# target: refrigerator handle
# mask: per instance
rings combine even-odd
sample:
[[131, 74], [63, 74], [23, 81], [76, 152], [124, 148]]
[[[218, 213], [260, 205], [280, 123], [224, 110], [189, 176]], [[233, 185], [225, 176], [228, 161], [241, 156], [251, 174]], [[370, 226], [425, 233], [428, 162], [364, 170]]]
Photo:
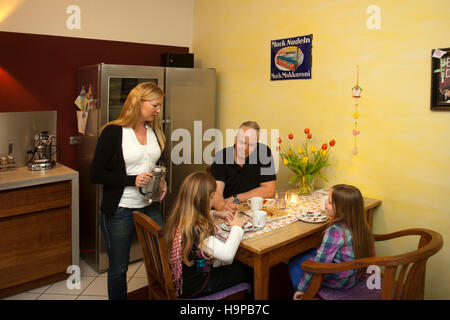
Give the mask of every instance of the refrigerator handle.
[[[172, 167], [171, 154], [168, 155], [169, 167], [169, 190], [168, 190], [171, 195], [172, 191]], [[171, 117], [170, 119], [169, 117], [164, 120], [163, 121], [164, 124], [169, 125], [166, 127], [170, 130], [168, 130], [170, 136], [171, 136], [172, 130], [172, 124]], [[172, 152], [172, 141], [171, 137], [169, 137], [170, 141], [169, 143], [170, 145], [170, 152]]]

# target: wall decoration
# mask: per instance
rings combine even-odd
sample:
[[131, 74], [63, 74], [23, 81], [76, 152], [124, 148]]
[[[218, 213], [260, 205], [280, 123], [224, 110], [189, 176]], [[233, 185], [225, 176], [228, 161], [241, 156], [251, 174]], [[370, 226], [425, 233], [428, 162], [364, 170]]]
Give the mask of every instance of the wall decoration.
[[432, 59], [431, 66], [432, 64], [431, 83], [431, 110], [450, 110], [450, 48], [432, 50]]
[[[360, 152], [359, 151], [357, 145], [357, 136], [358, 136], [360, 132], [358, 128], [358, 118], [359, 120], [358, 104], [359, 100], [355, 100], [355, 106], [353, 115], [354, 121], [354, 129], [352, 130], [352, 134], [354, 137], [354, 145], [353, 154], [356, 155]], [[357, 98], [357, 99], [361, 97], [361, 93], [363, 90], [359, 85], [359, 65], [357, 65], [357, 81], [356, 85], [352, 88], [353, 98]]]
[[312, 41], [313, 35], [308, 35], [276, 40], [271, 40], [271, 73], [270, 78], [272, 81], [277, 80], [304, 79], [311, 79], [312, 53]]
[[358, 84], [356, 85], [352, 88], [353, 93], [353, 97], [355, 98], [359, 98], [361, 95], [362, 89]]

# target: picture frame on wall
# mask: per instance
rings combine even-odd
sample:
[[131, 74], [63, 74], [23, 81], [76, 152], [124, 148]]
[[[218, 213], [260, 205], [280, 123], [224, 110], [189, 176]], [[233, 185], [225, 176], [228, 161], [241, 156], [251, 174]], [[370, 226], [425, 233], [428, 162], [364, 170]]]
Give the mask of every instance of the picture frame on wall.
[[438, 49], [432, 49], [431, 74], [431, 110], [441, 110], [450, 111], [450, 48], [442, 48]]

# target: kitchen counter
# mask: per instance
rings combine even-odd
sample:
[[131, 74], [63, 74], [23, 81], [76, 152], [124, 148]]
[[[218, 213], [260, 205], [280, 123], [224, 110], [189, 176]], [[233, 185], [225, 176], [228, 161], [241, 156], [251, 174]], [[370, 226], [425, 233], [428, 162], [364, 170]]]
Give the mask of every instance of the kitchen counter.
[[0, 191], [39, 185], [64, 181], [71, 180], [71, 193], [72, 227], [72, 265], [79, 265], [79, 173], [76, 171], [61, 164], [57, 163], [55, 167], [46, 171], [29, 171], [27, 166], [20, 167], [13, 170], [0, 172]]
[[24, 187], [42, 184], [47, 183], [57, 182], [65, 180], [69, 180], [78, 179], [78, 172], [65, 166], [60, 164], [56, 164], [55, 168], [45, 171], [29, 171], [27, 166], [20, 167], [13, 170], [6, 171], [0, 172], [0, 190], [4, 190]]

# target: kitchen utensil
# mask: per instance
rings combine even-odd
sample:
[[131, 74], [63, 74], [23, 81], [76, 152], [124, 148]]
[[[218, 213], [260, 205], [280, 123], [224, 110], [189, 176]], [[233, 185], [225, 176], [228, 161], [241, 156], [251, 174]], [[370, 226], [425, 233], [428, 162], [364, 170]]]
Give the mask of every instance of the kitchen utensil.
[[149, 182], [143, 187], [139, 188], [141, 194], [145, 196], [144, 198], [147, 203], [150, 204], [155, 201], [160, 201], [161, 197], [162, 197], [164, 184], [164, 180], [166, 173], [166, 167], [162, 166], [155, 166], [151, 171], [152, 176]]

